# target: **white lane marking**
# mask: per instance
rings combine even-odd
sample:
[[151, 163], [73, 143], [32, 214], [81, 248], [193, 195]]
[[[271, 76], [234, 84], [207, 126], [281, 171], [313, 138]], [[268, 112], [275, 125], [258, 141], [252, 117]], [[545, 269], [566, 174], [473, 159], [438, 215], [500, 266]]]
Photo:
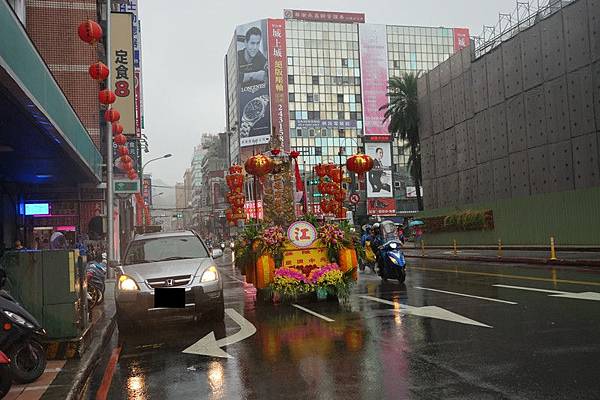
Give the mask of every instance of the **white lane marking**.
[[447, 294], [460, 296], [479, 299], [484, 300], [502, 303], [514, 305], [518, 304], [518, 303], [510, 301], [484, 297], [466, 294], [435, 289], [416, 286], [415, 289], [438, 292]]
[[550, 293], [549, 297], [567, 298], [583, 300], [600, 301], [600, 293], [596, 292], [567, 292], [526, 287], [496, 284], [492, 286], [512, 289], [532, 291], [547, 293]]
[[185, 353], [224, 358], [234, 358], [220, 348], [243, 340], [255, 334], [256, 330], [255, 326], [238, 313], [234, 309], [228, 308], [224, 312], [240, 326], [240, 330], [234, 334], [217, 340], [216, 339], [212, 331], [208, 334], [181, 352]]
[[499, 284], [495, 284], [491, 286], [504, 288], [533, 291], [540, 292], [556, 294], [563, 294], [567, 292], [560, 291], [543, 289], [526, 287], [519, 286], [515, 286]]
[[394, 306], [393, 312], [399, 312], [404, 314], [424, 317], [444, 320], [459, 323], [489, 328], [493, 327], [452, 312], [440, 307], [434, 306], [430, 306], [416, 307], [402, 304], [395, 302], [366, 295], [362, 295], [358, 297], [385, 304]]
[[322, 319], [328, 322], [334, 322], [334, 320], [325, 316], [315, 312], [311, 310], [296, 304], [292, 304], [292, 306], [308, 313], [312, 315]]

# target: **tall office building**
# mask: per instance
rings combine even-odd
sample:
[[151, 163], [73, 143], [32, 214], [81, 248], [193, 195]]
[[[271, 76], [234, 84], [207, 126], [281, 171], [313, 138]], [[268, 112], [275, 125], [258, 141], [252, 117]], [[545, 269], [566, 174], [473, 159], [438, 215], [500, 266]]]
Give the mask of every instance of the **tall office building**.
[[227, 122], [229, 137], [229, 155], [232, 162], [242, 162], [255, 152], [266, 151], [273, 126], [287, 149], [300, 151], [299, 163], [303, 174], [309, 174], [315, 165], [322, 162], [344, 163], [346, 157], [360, 150], [378, 159], [380, 170], [367, 177], [368, 215], [400, 215], [417, 209], [411, 180], [406, 169], [407, 157], [399, 140], [389, 135], [379, 107], [387, 102], [387, 78], [410, 72], [428, 71], [469, 43], [469, 31], [463, 28], [424, 27], [366, 24], [364, 14], [312, 11], [284, 10], [284, 19], [265, 19], [238, 26], [225, 57]]

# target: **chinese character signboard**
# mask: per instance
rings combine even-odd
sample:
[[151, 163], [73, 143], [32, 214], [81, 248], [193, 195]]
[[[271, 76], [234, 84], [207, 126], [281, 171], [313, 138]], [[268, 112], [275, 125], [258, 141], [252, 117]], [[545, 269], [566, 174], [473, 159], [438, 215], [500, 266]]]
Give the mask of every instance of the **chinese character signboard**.
[[324, 22], [354, 23], [365, 23], [365, 13], [353, 13], [333, 12], [302, 10], [298, 10], [284, 9], [284, 19], [292, 19], [309, 21]]
[[152, 180], [151, 175], [148, 175], [144, 174], [143, 181], [143, 186], [142, 191], [145, 204], [152, 206]]
[[357, 128], [357, 121], [353, 120], [324, 120], [302, 119], [296, 119], [296, 128], [330, 128], [334, 129], [347, 128]]
[[309, 247], [316, 241], [317, 237], [317, 231], [315, 227], [308, 222], [304, 221], [298, 221], [291, 224], [288, 229], [287, 234], [288, 238], [292, 244], [297, 247], [304, 248]]
[[285, 150], [289, 150], [289, 121], [288, 102], [287, 73], [286, 37], [285, 26], [285, 21], [281, 19], [268, 19], [269, 57], [270, 84], [271, 98], [271, 121]]
[[[255, 205], [255, 201], [246, 201], [244, 207], [244, 212], [245, 210], [247, 220], [254, 219], [256, 219]], [[258, 219], [263, 219], [263, 213], [262, 200], [258, 200]]]
[[365, 136], [390, 136], [388, 129], [389, 122], [383, 122], [385, 112], [379, 108], [388, 103], [387, 91], [388, 75], [388, 59], [386, 26], [382, 25], [364, 24], [359, 26], [359, 39], [361, 70], [362, 96], [364, 123], [364, 132]]
[[239, 101], [240, 113], [239, 129], [241, 147], [253, 146], [268, 143], [270, 139], [271, 129], [271, 112], [269, 90], [269, 79], [268, 44], [270, 36], [267, 27], [267, 19], [236, 27], [237, 49], [238, 82], [240, 93]]
[[369, 216], [393, 216], [396, 214], [395, 199], [393, 198], [369, 198], [367, 202], [367, 211]]
[[111, 90], [116, 94], [116, 100], [113, 107], [119, 111], [121, 116], [120, 122], [123, 126], [125, 135], [136, 135], [135, 110], [135, 81], [133, 51], [132, 18], [132, 14], [128, 13], [113, 13], [111, 15], [111, 61]]
[[468, 46], [469, 46], [470, 41], [469, 34], [469, 29], [465, 28], [454, 28], [453, 30], [454, 42], [454, 52], [459, 51], [464, 48]]

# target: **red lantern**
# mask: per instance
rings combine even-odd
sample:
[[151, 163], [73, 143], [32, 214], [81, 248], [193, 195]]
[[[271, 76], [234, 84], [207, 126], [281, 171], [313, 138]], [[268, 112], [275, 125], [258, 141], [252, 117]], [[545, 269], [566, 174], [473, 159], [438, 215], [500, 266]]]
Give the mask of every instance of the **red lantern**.
[[109, 70], [107, 66], [103, 63], [102, 62], [98, 62], [96, 63], [91, 65], [88, 70], [89, 74], [94, 80], [101, 81], [105, 80], [108, 76], [109, 74]]
[[78, 28], [78, 34], [81, 40], [89, 44], [93, 44], [102, 38], [103, 32], [101, 26], [96, 22], [92, 20], [88, 19], [80, 24]]
[[128, 155], [124, 155], [120, 157], [120, 161], [124, 164], [131, 163], [133, 162], [133, 159]]
[[237, 208], [241, 208], [243, 209], [245, 202], [245, 198], [242, 196], [238, 196], [240, 195], [233, 197], [231, 202], [232, 206], [236, 207]]
[[348, 170], [358, 174], [361, 174], [367, 172], [373, 168], [373, 160], [370, 156], [363, 154], [356, 154], [349, 157], [346, 163]]
[[292, 159], [296, 159], [298, 158], [300, 154], [299, 152], [294, 150], [290, 152], [290, 156]]
[[128, 173], [128, 178], [131, 180], [136, 180], [138, 177], [137, 173], [133, 170], [129, 170]]
[[324, 182], [320, 182], [317, 186], [318, 191], [322, 194], [327, 194], [327, 184]]
[[336, 192], [334, 195], [335, 199], [339, 202], [343, 202], [345, 200], [347, 192], [343, 189], [341, 189], [337, 191]]
[[119, 111], [113, 108], [106, 110], [104, 115], [105, 121], [110, 122], [116, 122], [120, 120], [120, 115]]
[[272, 159], [262, 154], [258, 154], [249, 158], [245, 163], [245, 168], [248, 173], [252, 175], [257, 177], [261, 177], [269, 173], [273, 168], [273, 163]]
[[115, 136], [123, 133], [123, 127], [119, 122], [115, 122], [113, 123], [112, 124], [112, 128], [113, 136]]
[[114, 136], [114, 142], [118, 145], [124, 145], [127, 143], [127, 139], [125, 135], [121, 134], [117, 134], [119, 135]]
[[123, 145], [119, 146], [118, 147], [118, 153], [122, 156], [127, 156], [129, 155], [129, 151], [127, 147]]
[[134, 163], [130, 162], [125, 163], [121, 162], [121, 166], [123, 170], [128, 172], [133, 170], [133, 164]]
[[276, 156], [280, 153], [280, 149], [273, 149], [272, 148], [271, 153]]
[[241, 174], [236, 174], [232, 175], [227, 175], [226, 177], [226, 181], [227, 185], [230, 189], [237, 188], [243, 186], [243, 175]]
[[331, 168], [329, 176], [334, 182], [339, 183], [342, 181], [342, 170], [339, 168]]
[[332, 163], [331, 163], [324, 165], [324, 167], [326, 171], [326, 175], [332, 178], [333, 173], [336, 168], [336, 165]]
[[100, 103], [107, 105], [112, 104], [116, 101], [116, 97], [114, 93], [110, 90], [109, 89], [105, 89], [99, 92], [99, 99]]
[[242, 174], [243, 172], [243, 168], [241, 165], [235, 164], [229, 167], [229, 173], [233, 175], [234, 174]]

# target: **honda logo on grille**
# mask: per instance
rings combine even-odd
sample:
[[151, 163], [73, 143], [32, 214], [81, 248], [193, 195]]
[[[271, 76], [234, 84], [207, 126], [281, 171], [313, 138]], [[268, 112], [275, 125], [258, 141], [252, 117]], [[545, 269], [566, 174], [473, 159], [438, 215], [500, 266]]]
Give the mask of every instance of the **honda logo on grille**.
[[167, 279], [166, 281], [166, 285], [169, 286], [173, 286], [174, 284], [174, 280], [172, 279]]

